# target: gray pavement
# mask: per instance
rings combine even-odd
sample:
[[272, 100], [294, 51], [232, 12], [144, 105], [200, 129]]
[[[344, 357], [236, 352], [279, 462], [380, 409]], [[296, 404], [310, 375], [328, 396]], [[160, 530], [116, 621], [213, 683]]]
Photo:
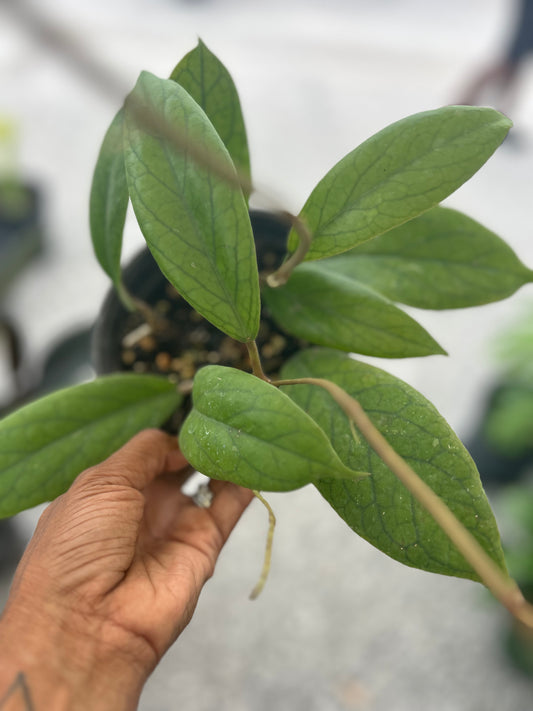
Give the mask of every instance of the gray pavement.
[[[339, 710], [527, 711], [533, 707], [533, 684], [508, 666], [499, 643], [506, 617], [478, 585], [405, 569], [356, 538], [312, 489], [269, 497], [278, 517], [272, 574], [263, 596], [252, 604], [247, 598], [261, 564], [267, 518], [261, 506], [253, 505], [232, 537], [202, 597], [194, 620], [148, 682], [140, 706], [143, 711]], [[297, 211], [320, 177], [342, 156], [370, 134], [404, 115], [454, 102], [471, 73], [498, 50], [508, 24], [507, 0], [338, 0], [248, 1], [108, 0], [42, 0], [36, 4], [131, 85], [142, 68], [164, 75], [200, 36], [228, 66], [239, 87], [250, 138], [255, 179]], [[21, 123], [21, 170], [45, 189], [48, 248], [11, 290], [2, 307], [22, 324], [29, 361], [37, 365], [49, 343], [94, 318], [107, 286], [92, 256], [87, 229], [87, 199], [94, 160], [103, 132], [118, 105], [76, 75], [66, 61], [46, 53], [11, 21], [0, 3], [0, 115], [10, 115]], [[488, 351], [497, 331], [532, 303], [531, 286], [507, 301], [481, 309], [417, 315], [451, 356], [379, 363], [424, 392], [462, 435], [470, 433], [485, 388], [497, 371]], [[525, 262], [533, 266], [533, 245], [530, 206], [533, 183], [533, 70], [524, 71], [522, 91], [512, 110], [518, 140], [504, 145], [483, 170], [447, 201], [505, 237]], [[38, 510], [17, 516], [16, 524], [24, 536], [31, 536]], [[142, 243], [134, 227], [129, 225], [125, 251], [128, 256]], [[0, 580], [0, 606], [7, 593], [9, 579]]]

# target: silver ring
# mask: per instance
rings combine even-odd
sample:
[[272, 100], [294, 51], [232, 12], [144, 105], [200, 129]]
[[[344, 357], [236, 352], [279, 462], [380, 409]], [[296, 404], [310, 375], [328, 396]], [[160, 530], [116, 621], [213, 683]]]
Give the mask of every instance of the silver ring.
[[201, 483], [197, 490], [192, 496], [192, 500], [197, 507], [202, 508], [209, 508], [212, 504], [213, 499], [214, 495], [209, 486], [209, 482]]

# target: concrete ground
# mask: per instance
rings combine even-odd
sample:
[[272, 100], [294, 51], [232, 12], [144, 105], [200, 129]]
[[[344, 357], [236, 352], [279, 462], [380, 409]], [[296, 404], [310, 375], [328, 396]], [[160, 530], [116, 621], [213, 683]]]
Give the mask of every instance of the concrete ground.
[[[165, 658], [146, 686], [139, 709], [146, 711], [189, 710], [418, 711], [528, 711], [532, 706], [533, 685], [508, 665], [499, 641], [507, 618], [478, 585], [403, 568], [357, 538], [310, 487], [288, 495], [269, 496], [278, 518], [272, 573], [262, 597], [253, 604], [246, 599], [260, 569], [267, 517], [258, 503], [249, 509], [222, 555], [215, 578], [207, 585], [192, 623]], [[508, 0], [329, 0], [270, 0], [267, 4], [256, 0], [91, 0], [41, 0], [34, 5], [115, 72], [128, 90], [142, 68], [165, 76], [199, 36], [226, 63], [238, 85], [249, 132], [255, 180], [297, 211], [316, 182], [338, 159], [373, 132], [408, 114], [456, 101], [472, 73], [499, 52], [510, 22]], [[77, 327], [92, 322], [108, 285], [92, 255], [87, 228], [87, 200], [93, 164], [104, 130], [118, 105], [73, 71], [70, 62], [45, 50], [14, 21], [0, 1], [0, 114], [20, 122], [20, 165], [24, 175], [41, 185], [46, 197], [47, 248], [10, 291], [1, 307], [22, 325], [28, 362], [37, 368], [50, 345]], [[469, 311], [416, 314], [451, 356], [381, 363], [427, 395], [463, 437], [469, 436], [485, 389], [497, 372], [489, 351], [499, 330], [532, 304], [531, 286], [505, 302]], [[502, 235], [528, 265], [533, 266], [533, 246], [530, 208], [533, 179], [533, 72], [526, 66], [516, 102], [509, 107], [516, 133], [475, 177], [447, 201]], [[23, 536], [31, 536], [38, 510], [17, 516], [16, 524]], [[136, 250], [142, 241], [131, 225], [126, 240], [126, 256]], [[0, 396], [10, 394], [6, 374], [0, 375]], [[8, 591], [9, 575], [0, 581], [0, 605]]]

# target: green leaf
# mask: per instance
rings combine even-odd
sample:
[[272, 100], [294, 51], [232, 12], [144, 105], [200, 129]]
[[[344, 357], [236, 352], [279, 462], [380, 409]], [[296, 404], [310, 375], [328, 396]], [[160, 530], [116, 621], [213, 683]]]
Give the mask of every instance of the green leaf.
[[[489, 555], [505, 570], [498, 530], [473, 461], [456, 435], [430, 402], [408, 385], [390, 374], [340, 353], [324, 349], [302, 351], [287, 364], [282, 373], [283, 378], [308, 377], [325, 378], [337, 384], [360, 403], [375, 425], [397, 452], [444, 501], [463, 524], [469, 529]], [[283, 388], [325, 431], [343, 462], [351, 468], [369, 471], [371, 476], [356, 483], [325, 478], [317, 484], [318, 489], [350, 527], [377, 548], [404, 564], [429, 571], [477, 580], [477, 576], [439, 527], [370, 448], [361, 437], [355, 438], [345, 415], [326, 393], [318, 387], [298, 385]]]
[[505, 298], [533, 279], [533, 272], [525, 267], [510, 247], [494, 233], [460, 212], [442, 207], [436, 207], [406, 223], [343, 254], [322, 261], [321, 265], [325, 268], [368, 285], [390, 299], [420, 308], [433, 309], [463, 308], [487, 303]]
[[182, 426], [179, 438], [180, 448], [189, 462], [199, 471], [212, 478], [230, 481], [248, 488], [271, 491], [286, 491], [299, 488], [327, 474], [352, 479], [359, 475], [343, 465], [323, 432], [313, 420], [291, 400], [274, 386], [254, 376], [235, 369], [219, 366], [206, 366], [196, 374], [193, 391], [193, 409]]
[[[435, 206], [472, 176], [490, 156], [505, 137], [511, 125], [509, 119], [491, 108], [448, 106], [436, 110], [416, 114], [392, 124], [370, 138], [336, 164], [315, 188], [300, 214], [313, 234], [313, 241], [305, 259], [319, 259], [341, 253], [371, 239]], [[289, 237], [289, 247], [292, 252], [297, 244], [297, 237], [293, 229]]]
[[173, 70], [170, 78], [181, 85], [205, 112], [228, 150], [237, 169], [249, 179], [251, 174], [249, 152], [246, 131], [238, 93], [232, 78], [226, 68], [200, 39], [197, 47], [186, 55]]
[[[188, 151], [198, 146], [208, 153], [210, 161], [229, 174], [235, 175], [235, 170], [229, 154], [203, 111], [182, 87], [173, 81], [160, 79], [148, 73], [142, 73], [126, 104], [125, 143], [125, 164], [131, 200], [140, 226], [149, 247], [164, 275], [197, 311], [219, 329], [239, 341], [255, 339], [259, 323], [259, 285], [252, 229], [244, 195], [219, 176], [217, 168], [200, 166]], [[137, 119], [152, 116], [154, 124], [165, 122], [164, 136], [155, 125], [140, 127]], [[170, 132], [176, 132], [189, 148], [181, 151], [170, 142]]]
[[181, 398], [174, 385], [164, 378], [125, 374], [104, 377], [85, 384], [73, 386], [44, 397], [11, 414], [0, 422], [0, 519], [56, 497], [65, 491], [81, 471], [103, 460], [142, 429], [161, 425], [179, 405]]
[[436, 341], [413, 319], [386, 299], [364, 285], [327, 270], [320, 264], [300, 264], [285, 285], [276, 289], [264, 288], [263, 296], [275, 320], [288, 332], [316, 344], [367, 355], [393, 358], [419, 356], [445, 353]]
[[124, 226], [129, 197], [124, 164], [123, 139], [124, 112], [122, 108], [115, 116], [104, 138], [94, 171], [90, 196], [90, 231], [95, 254], [101, 266], [119, 290], [121, 283], [120, 261]]

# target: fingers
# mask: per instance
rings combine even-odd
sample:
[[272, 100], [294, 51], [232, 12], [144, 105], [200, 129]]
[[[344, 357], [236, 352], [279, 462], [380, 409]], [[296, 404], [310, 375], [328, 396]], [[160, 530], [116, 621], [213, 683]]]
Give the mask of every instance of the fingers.
[[209, 509], [210, 514], [221, 536], [220, 546], [219, 551], [224, 544], [243, 513], [252, 500], [254, 496], [252, 491], [229, 482], [213, 481], [209, 484], [214, 495], [213, 503]]
[[102, 463], [87, 471], [86, 476], [98, 475], [102, 482], [108, 481], [125, 484], [142, 491], [149, 483], [159, 475], [166, 472], [177, 472], [185, 469], [189, 466], [187, 461], [179, 449], [176, 438], [156, 429], [148, 429], [139, 433]]
[[[171, 545], [164, 544], [163, 549], [167, 564], [158, 567], [157, 573], [167, 577], [170, 570], [172, 579], [178, 574], [182, 574], [185, 568], [192, 572], [192, 577], [195, 600], [203, 585], [213, 574], [218, 557], [230, 534], [253, 497], [253, 493], [249, 490], [228, 482], [212, 481], [210, 486], [214, 496], [212, 505], [208, 508], [200, 508], [189, 497], [183, 496], [179, 516], [175, 516], [168, 529], [169, 538]], [[184, 543], [189, 551], [187, 555], [182, 554]], [[159, 551], [159, 560], [163, 560]], [[156, 573], [152, 579], [156, 579]]]

